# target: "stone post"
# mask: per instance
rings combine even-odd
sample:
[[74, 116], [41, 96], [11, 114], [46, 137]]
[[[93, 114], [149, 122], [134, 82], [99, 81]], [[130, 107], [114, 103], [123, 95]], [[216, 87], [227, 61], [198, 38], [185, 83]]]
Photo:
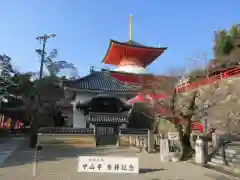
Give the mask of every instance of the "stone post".
[[154, 139], [154, 135], [152, 130], [148, 130], [148, 137], [147, 135], [148, 141], [147, 139], [148, 147], [147, 145], [148, 149], [148, 153], [154, 152], [153, 151], [153, 146], [154, 142], [153, 144]]
[[144, 151], [148, 151], [148, 137], [144, 137]]
[[120, 145], [120, 138], [118, 138], [116, 143], [116, 147], [119, 147]]
[[204, 143], [202, 139], [198, 138], [196, 141], [196, 145], [195, 149], [196, 151], [195, 158], [195, 162], [199, 164], [204, 164], [205, 160], [204, 155]]
[[140, 143], [139, 141], [139, 137], [137, 135], [136, 138], [136, 147], [139, 147]]
[[196, 163], [201, 164], [205, 164], [207, 161], [207, 146], [206, 148], [207, 144], [206, 139], [205, 139], [202, 137], [198, 137], [197, 141], [196, 139], [195, 151], [196, 149], [195, 159]]
[[171, 159], [169, 155], [169, 144], [168, 139], [160, 139], [160, 161], [163, 162], [169, 162]]
[[208, 99], [205, 103], [204, 101], [204, 134], [206, 135], [208, 131], [208, 113], [209, 103]]
[[213, 149], [218, 148], [220, 141], [220, 137], [217, 133], [213, 132], [215, 133], [212, 133], [212, 143]]

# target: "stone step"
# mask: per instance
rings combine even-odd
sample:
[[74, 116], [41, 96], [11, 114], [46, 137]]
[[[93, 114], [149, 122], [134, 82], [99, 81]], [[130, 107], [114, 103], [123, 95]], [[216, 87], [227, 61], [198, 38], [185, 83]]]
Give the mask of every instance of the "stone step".
[[[240, 162], [231, 161], [227, 161], [229, 167], [230, 166], [231, 167], [235, 167], [239, 169], [240, 169]], [[213, 163], [221, 165], [228, 166], [226, 165], [225, 165], [224, 161], [222, 159], [212, 158], [211, 161]]]
[[[213, 157], [212, 159], [211, 157], [211, 162], [215, 163], [216, 164], [225, 165], [224, 161], [222, 160], [224, 159], [218, 159]], [[226, 161], [228, 162], [228, 166], [230, 166], [234, 167], [234, 164], [231, 162]]]
[[231, 161], [233, 163], [240, 165], [240, 159], [233, 158]]
[[230, 145], [229, 143], [228, 146], [240, 146], [240, 141], [231, 141]]
[[[237, 156], [240, 155], [240, 151], [236, 149], [228, 148], [226, 148], [225, 151], [225, 155], [229, 157], [235, 157], [237, 154]], [[216, 154], [221, 155], [222, 155], [222, 149], [219, 149], [218, 153]]]
[[[233, 158], [227, 157], [226, 158], [226, 159], [228, 163], [230, 166], [239, 167], [240, 169], [240, 159]], [[223, 157], [219, 155], [216, 155], [211, 159], [211, 162], [213, 158], [213, 160], [216, 164], [217, 163], [224, 164]]]
[[15, 149], [10, 150], [6, 151], [7, 150], [3, 151], [1, 149], [0, 156], [0, 165], [3, 164], [6, 159], [12, 154]]
[[240, 154], [240, 149], [236, 149], [228, 147], [228, 148], [225, 149], [225, 152], [231, 154]]
[[236, 159], [239, 159], [240, 161], [240, 154], [238, 154], [234, 155], [235, 160]]
[[[219, 160], [223, 160], [223, 157], [220, 155], [215, 155], [214, 158]], [[233, 160], [233, 157], [226, 156], [226, 160], [230, 162]]]
[[228, 172], [233, 173], [238, 176], [240, 175], [240, 168], [238, 168], [230, 166], [223, 165], [213, 162], [208, 162], [208, 166], [209, 164], [210, 166], [215, 168], [218, 169], [223, 170]]
[[12, 153], [18, 148], [20, 141], [18, 140], [9, 139], [9, 140], [2, 144], [0, 144], [0, 165], [3, 164], [8, 157], [11, 156]]

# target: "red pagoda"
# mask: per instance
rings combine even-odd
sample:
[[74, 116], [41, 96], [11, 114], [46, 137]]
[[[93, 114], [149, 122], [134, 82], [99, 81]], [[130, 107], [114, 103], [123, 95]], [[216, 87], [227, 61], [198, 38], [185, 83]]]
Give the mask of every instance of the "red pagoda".
[[151, 74], [148, 74], [146, 67], [149, 65], [159, 57], [167, 48], [151, 47], [145, 46], [132, 40], [132, 15], [130, 15], [129, 36], [129, 40], [126, 42], [120, 42], [113, 40], [110, 41], [109, 47], [107, 52], [103, 60], [104, 65], [105, 64], [109, 64], [117, 66], [117, 69], [114, 71], [112, 71], [112, 76], [116, 78], [125, 83], [129, 83], [131, 84], [138, 85], [144, 81], [144, 83], [150, 83], [145, 81], [151, 81], [157, 77], [153, 78]]

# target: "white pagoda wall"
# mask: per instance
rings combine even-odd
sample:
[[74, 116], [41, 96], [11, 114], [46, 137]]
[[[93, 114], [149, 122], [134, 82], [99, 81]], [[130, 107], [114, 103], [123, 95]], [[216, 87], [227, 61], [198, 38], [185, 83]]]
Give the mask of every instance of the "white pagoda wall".
[[138, 74], [144, 74], [148, 73], [147, 69], [145, 68], [134, 65], [125, 65], [123, 66], [119, 66], [115, 71], [125, 72], [129, 73]]

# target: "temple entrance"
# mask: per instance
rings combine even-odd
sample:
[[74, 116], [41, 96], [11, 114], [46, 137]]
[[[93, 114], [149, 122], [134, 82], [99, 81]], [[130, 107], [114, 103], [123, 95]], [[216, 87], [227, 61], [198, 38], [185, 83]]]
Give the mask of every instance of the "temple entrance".
[[84, 111], [84, 114], [88, 115], [87, 123], [95, 126], [95, 131], [96, 145], [116, 145], [119, 131], [119, 127], [123, 124], [129, 123], [128, 122], [128, 113], [127, 113], [131, 108], [133, 106], [125, 104], [119, 97], [111, 95], [105, 94], [101, 94], [92, 98], [87, 102], [78, 105], [78, 109], [79, 108]]
[[109, 126], [106, 125], [102, 126], [102, 125], [100, 126], [96, 125], [95, 133], [96, 135], [96, 145], [116, 145], [117, 141], [117, 139], [118, 131], [117, 126], [111, 126], [113, 125]]

